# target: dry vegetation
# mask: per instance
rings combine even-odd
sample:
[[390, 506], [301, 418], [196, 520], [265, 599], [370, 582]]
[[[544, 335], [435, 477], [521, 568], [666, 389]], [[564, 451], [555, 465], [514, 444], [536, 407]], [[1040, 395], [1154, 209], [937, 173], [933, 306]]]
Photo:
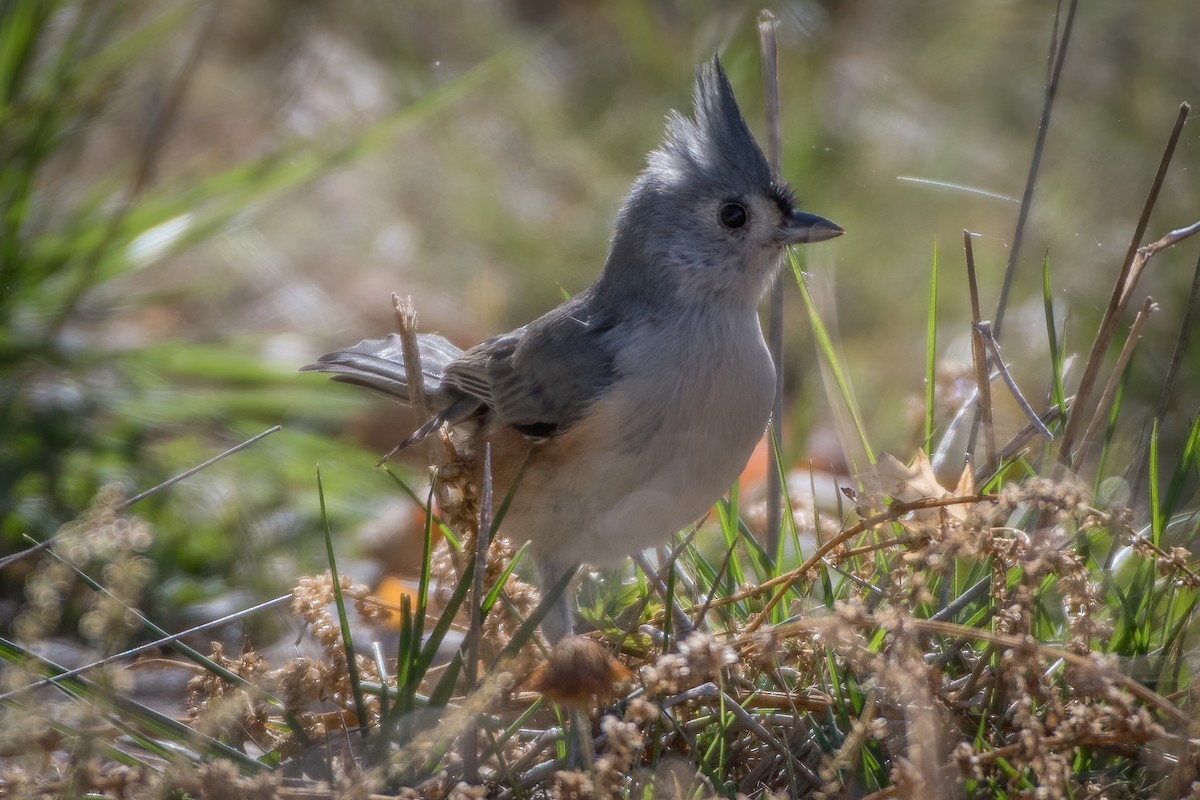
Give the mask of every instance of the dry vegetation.
[[[679, 551], [672, 598], [697, 627], [675, 643], [655, 602], [632, 634], [611, 629], [564, 642], [547, 654], [525, 631], [488, 623], [481, 644], [466, 643], [447, 664], [427, 661], [410, 599], [391, 609], [347, 578], [305, 577], [292, 592], [291, 608], [320, 652], [278, 660], [254, 651], [193, 653], [185, 719], [169, 728], [148, 709], [123, 697], [128, 655], [57, 681], [59, 699], [28, 691], [30, 675], [53, 675], [59, 670], [25, 652], [23, 669], [6, 669], [4, 794], [13, 797], [93, 793], [131, 797], [177, 791], [203, 797], [526, 796], [548, 791], [558, 797], [635, 796], [652, 785], [657, 796], [695, 797], [773, 791], [789, 796], [1195, 797], [1200, 789], [1200, 735], [1189, 659], [1199, 578], [1192, 555], [1136, 531], [1127, 510], [1098, 510], [1075, 482], [1032, 477], [993, 493], [958, 495], [924, 483], [918, 467], [893, 485], [906, 501], [862, 496], [841, 532], [793, 570], [713, 596], [753, 553], [730, 557], [723, 576], [691, 546]], [[136, 613], [116, 599], [139, 575], [141, 524], [118, 513], [110, 495], [61, 538], [30, 582], [30, 600], [14, 628], [23, 640], [35, 642], [81, 570], [101, 563], [106, 584], [80, 622], [80, 634], [108, 640], [111, 626], [137, 627]], [[470, 575], [443, 540], [433, 555], [430, 626], [436, 639], [461, 606]], [[483, 586], [505, 586], [487, 618], [520, 619], [535, 591], [507, 573], [513, 550], [496, 543]], [[402, 620], [398, 657], [353, 653], [339, 608], [364, 632]], [[486, 654], [476, 679], [468, 680], [463, 657], [479, 646]], [[1131, 678], [1128, 655], [1137, 649], [1144, 663]], [[1104, 574], [1094, 561], [1098, 556], [1120, 565]]]
[[[474, 546], [502, 509], [452, 452], [442, 453], [438, 512], [398, 474], [387, 473], [423, 513], [423, 553], [413, 587], [389, 600], [339, 571], [326, 514], [327, 571], [297, 579], [290, 595], [167, 632], [145, 601], [159, 568], [151, 556], [159, 529], [116, 487], [95, 491], [90, 508], [30, 549], [0, 560], [0, 575], [21, 587], [0, 642], [0, 798], [83, 797], [323, 798], [728, 797], [1200, 798], [1200, 616], [1200, 558], [1195, 496], [1200, 455], [1200, 420], [1176, 380], [1188, 355], [1197, 284], [1185, 306], [1173, 352], [1143, 354], [1136, 349], [1141, 322], [1121, 338], [1130, 307], [1154, 308], [1138, 285], [1151, 260], [1200, 231], [1199, 223], [1141, 245], [1189, 111], [1182, 107], [1091, 352], [1073, 375], [1047, 258], [1044, 294], [1049, 365], [1015, 349], [1001, 353], [971, 296], [975, 363], [959, 389], [935, 398], [940, 371], [935, 318], [929, 327], [924, 442], [936, 455], [875, 459], [829, 335], [811, 300], [813, 335], [846, 425], [848, 460], [862, 462], [853, 477], [793, 470], [781, 539], [772, 553], [753, 532], [766, 517], [763, 498], [730, 493], [702, 526], [657, 552], [653, 574], [583, 575], [582, 614], [592, 631], [548, 649], [536, 632], [541, 593], [521, 578], [521, 550], [500, 537], [476, 560]], [[95, 277], [98, 263], [192, 201], [144, 194], [138, 184], [113, 208], [79, 210], [86, 248], [66, 260], [65, 274]], [[1163, 389], [1146, 442], [1121, 407], [1131, 362], [1159, 367]], [[0, 309], [26, 339], [0, 339], [8, 357], [39, 341], [15, 304], [42, 302], [71, 313], [78, 289], [49, 281]], [[247, 634], [240, 649], [212, 640], [287, 604], [302, 640], [281, 645]], [[206, 187], [215, 225], [243, 211], [264, 190]], [[993, 396], [1025, 405], [1029, 428], [1004, 441], [993, 424]], [[8, 150], [23, 153], [88, 116], [57, 120], [29, 94], [44, 117]], [[308, 168], [266, 158], [249, 171], [293, 188], [308, 179]], [[186, 686], [147, 696], [136, 685], [146, 674], [186, 675]], [[93, 662], [67, 670], [53, 653], [66, 640], [79, 645], [67, 655], [100, 654]], [[0, 433], [25, 428], [21, 393], [0, 394], [12, 416]], [[1011, 373], [1051, 375], [1047, 385], [1021, 397]], [[28, 209], [15, 180], [2, 184], [16, 225]], [[958, 476], [938, 452], [979, 453]], [[1168, 416], [1182, 439], [1164, 442], [1158, 432]], [[9, 45], [21, 19], [5, 9]], [[57, 45], [87, 47], [53, 30]], [[64, 65], [98, 53], [63, 54]], [[963, 259], [973, 271], [970, 236]], [[349, 157], [339, 144], [329, 162]]]

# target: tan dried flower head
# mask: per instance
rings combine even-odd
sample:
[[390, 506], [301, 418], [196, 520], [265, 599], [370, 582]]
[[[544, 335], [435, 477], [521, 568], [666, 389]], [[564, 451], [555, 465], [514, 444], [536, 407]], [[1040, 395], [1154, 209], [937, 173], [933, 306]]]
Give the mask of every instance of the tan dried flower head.
[[671, 695], [676, 694], [683, 689], [691, 686], [690, 680], [691, 676], [688, 668], [687, 661], [681, 654], [671, 653], [659, 656], [653, 664], [642, 667], [641, 672], [641, 679], [648, 693], [656, 695]]
[[571, 636], [559, 641], [551, 650], [546, 661], [537, 667], [532, 676], [532, 684], [535, 689], [558, 703], [588, 709], [595, 706], [597, 700], [603, 702], [614, 696], [620, 685], [633, 677], [626, 666], [611, 656], [603, 646], [591, 639], [581, 636]]
[[736, 651], [730, 645], [719, 642], [710, 634], [700, 631], [694, 631], [679, 643], [679, 650], [686, 660], [691, 675], [698, 683], [713, 678], [724, 668], [737, 663], [738, 659]]
[[550, 796], [559, 800], [590, 800], [596, 796], [596, 790], [591, 778], [587, 773], [580, 771], [557, 771], [550, 782]]
[[644, 745], [644, 737], [635, 723], [623, 721], [612, 715], [606, 715], [600, 721], [600, 728], [607, 738], [605, 746], [605, 751], [613, 760], [620, 770], [628, 769], [633, 763], [636, 755]]
[[479, 785], [471, 785], [464, 782], [458, 782], [451, 790], [448, 796], [448, 800], [484, 800], [487, 796], [487, 790], [485, 786]]
[[639, 695], [628, 702], [624, 715], [626, 721], [638, 724], [646, 724], [654, 721], [661, 716], [662, 711], [659, 705]]

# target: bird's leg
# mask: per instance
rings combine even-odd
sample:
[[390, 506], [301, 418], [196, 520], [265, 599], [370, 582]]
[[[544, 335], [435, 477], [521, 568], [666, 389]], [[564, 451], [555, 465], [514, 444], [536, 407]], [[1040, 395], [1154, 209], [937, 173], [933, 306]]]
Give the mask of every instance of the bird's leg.
[[543, 593], [542, 604], [550, 603], [541, 623], [542, 631], [551, 646], [574, 633], [574, 582], [570, 579], [578, 569], [578, 562], [564, 563], [552, 556], [545, 554], [539, 554], [535, 557]]
[[[536, 560], [543, 590], [542, 603], [551, 603], [541, 623], [543, 634], [552, 646], [573, 635], [574, 625], [574, 582], [567, 579], [578, 570], [578, 563], [563, 564], [552, 556], [539, 553]], [[567, 769], [575, 769], [583, 766], [590, 769], [594, 761], [594, 754], [590, 734], [591, 730], [587, 714], [573, 704], [568, 710], [567, 757]], [[559, 590], [557, 596], [551, 596], [555, 590]]]
[[570, 598], [564, 595], [556, 599], [542, 622], [542, 629], [548, 641], [552, 644], [573, 635], [573, 611], [570, 606]]
[[591, 727], [588, 714], [578, 707], [571, 706], [568, 711], [568, 716], [571, 732], [568, 742], [566, 765], [567, 769], [576, 769], [583, 768], [590, 771], [594, 765], [595, 756], [591, 734]]

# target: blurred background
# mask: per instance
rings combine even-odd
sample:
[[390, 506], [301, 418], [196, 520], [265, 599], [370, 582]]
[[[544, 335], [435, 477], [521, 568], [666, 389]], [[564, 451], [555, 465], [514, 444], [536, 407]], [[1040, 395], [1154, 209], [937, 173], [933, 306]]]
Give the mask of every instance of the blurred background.
[[[403, 532], [417, 524], [405, 499], [374, 461], [408, 432], [410, 421], [395, 406], [295, 369], [330, 349], [394, 330], [390, 292], [413, 296], [423, 330], [441, 332], [463, 347], [526, 322], [591, 283], [603, 261], [614, 214], [672, 108], [689, 110], [693, 66], [719, 51], [751, 128], [764, 140], [756, 18], [764, 3], [504, 0], [172, 2], [13, 2], [0, 5], [0, 210], [0, 553], [14, 552], [76, 518], [105, 484], [139, 492], [277, 423], [283, 431], [133, 508], [155, 531], [147, 547], [161, 577], [147, 587], [165, 625], [186, 624], [288, 589], [296, 576], [324, 565], [315, 470], [320, 465], [334, 534], [356, 578], [404, 569]], [[778, 18], [785, 171], [804, 207], [839, 222], [847, 236], [803, 251], [810, 287], [847, 363], [874, 448], [908, 460], [921, 442], [929, 281], [935, 257], [939, 265], [939, 394], [951, 411], [970, 381], [969, 319], [961, 231], [973, 230], [985, 318], [993, 316], [1043, 106], [1057, 4], [1048, 0], [793, 1], [766, 4]], [[1048, 259], [1057, 316], [1069, 353], [1088, 350], [1181, 101], [1200, 102], [1200, 17], [1193, 0], [1086, 0], [1075, 19], [1001, 343], [1029, 397], [1040, 407], [1050, 381], [1041, 266]], [[841, 466], [841, 446], [799, 293], [788, 275], [786, 445], [789, 463]], [[1122, 407], [1137, 431], [1156, 402], [1191, 284], [1198, 247], [1192, 241], [1156, 257], [1140, 287], [1158, 301]], [[1148, 229], [1147, 241], [1200, 219], [1200, 125], [1187, 126]], [[1193, 347], [1183, 364], [1177, 398], [1163, 435], [1181, 437], [1197, 410], [1200, 358]], [[1, 603], [18, 602], [24, 566], [0, 572]], [[419, 485], [423, 470], [415, 463], [399, 467]], [[1025, 424], [1010, 408], [1001, 432]]]

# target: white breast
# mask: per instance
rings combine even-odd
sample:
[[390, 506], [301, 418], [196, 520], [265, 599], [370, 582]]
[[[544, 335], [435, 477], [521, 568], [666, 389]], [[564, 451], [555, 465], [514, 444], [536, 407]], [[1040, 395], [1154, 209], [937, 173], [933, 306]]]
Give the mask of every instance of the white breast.
[[533, 492], [518, 492], [505, 528], [513, 538], [534, 540], [536, 548], [560, 561], [583, 561], [594, 564], [614, 563], [634, 552], [656, 545], [703, 515], [737, 478], [766, 427], [774, 393], [774, 370], [755, 316], [706, 321], [688, 331], [662, 330], [650, 322], [640, 327], [619, 359], [616, 383], [579, 426], [542, 446], [546, 450], [530, 463], [526, 478]]

